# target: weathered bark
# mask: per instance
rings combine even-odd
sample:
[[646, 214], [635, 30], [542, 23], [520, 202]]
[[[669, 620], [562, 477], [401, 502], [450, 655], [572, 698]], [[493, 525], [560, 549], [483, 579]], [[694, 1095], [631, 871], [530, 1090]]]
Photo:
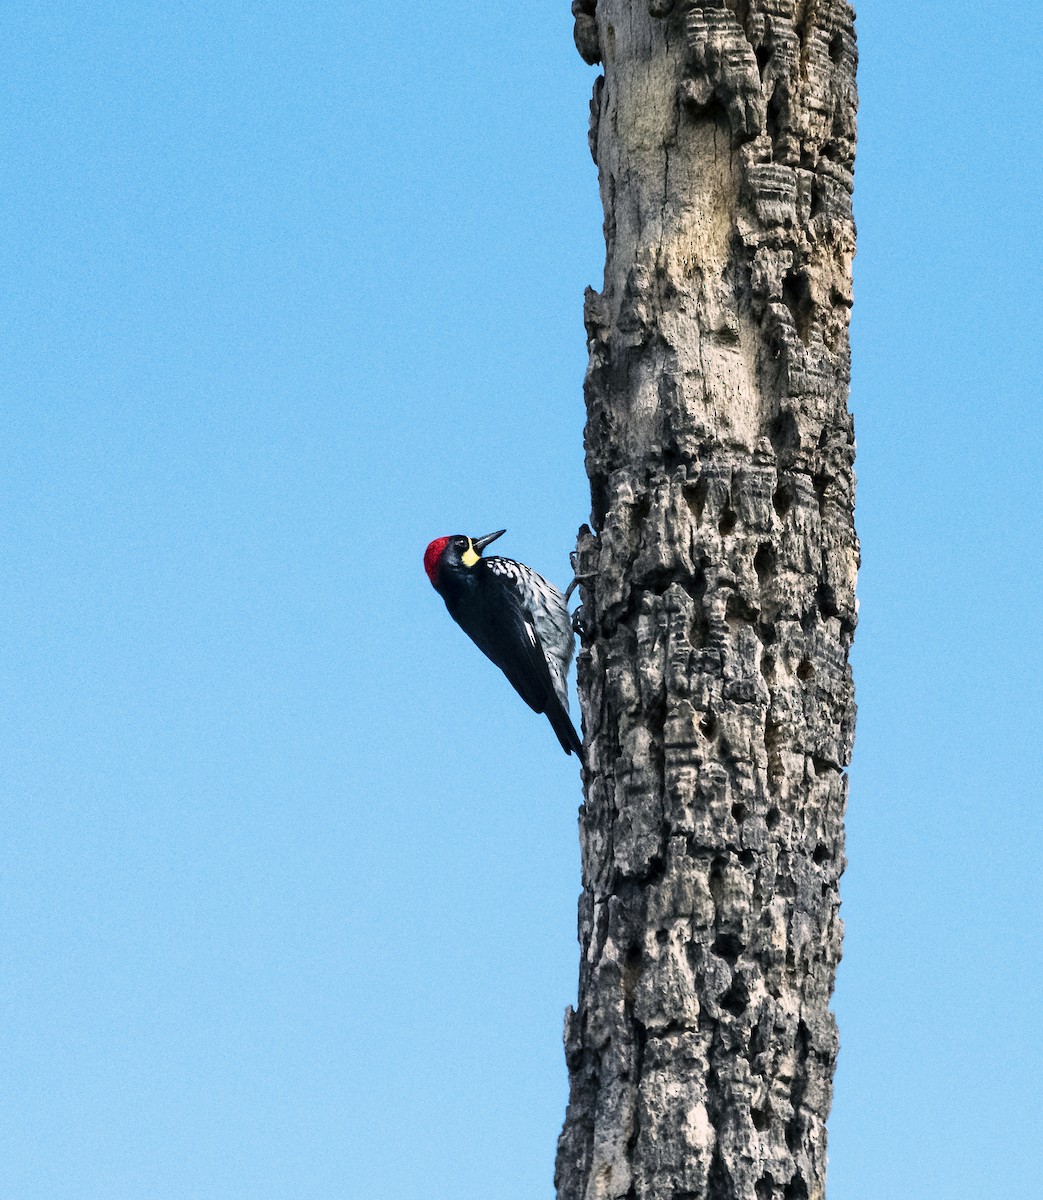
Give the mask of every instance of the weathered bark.
[[576, 0], [576, 41], [586, 60], [605, 63], [592, 99], [591, 146], [599, 168], [608, 249], [603, 292], [588, 292], [587, 456], [594, 532], [581, 531], [579, 554], [585, 636], [579, 674], [586, 738], [579, 1002], [565, 1022], [571, 1094], [555, 1172], [559, 1200], [806, 1200], [824, 1195], [827, 1121], [838, 1040], [829, 1002], [842, 941], [837, 882], [844, 866], [843, 817], [855, 711], [847, 657], [856, 622], [852, 424], [848, 412], [856, 50], [851, 7], [839, 0]]

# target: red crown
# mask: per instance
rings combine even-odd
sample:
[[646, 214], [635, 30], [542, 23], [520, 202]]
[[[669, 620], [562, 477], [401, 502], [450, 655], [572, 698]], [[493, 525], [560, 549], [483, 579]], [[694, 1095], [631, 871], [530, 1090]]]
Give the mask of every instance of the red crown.
[[429, 580], [434, 584], [439, 559], [450, 540], [449, 536], [434, 539], [428, 546], [424, 555], [424, 567]]

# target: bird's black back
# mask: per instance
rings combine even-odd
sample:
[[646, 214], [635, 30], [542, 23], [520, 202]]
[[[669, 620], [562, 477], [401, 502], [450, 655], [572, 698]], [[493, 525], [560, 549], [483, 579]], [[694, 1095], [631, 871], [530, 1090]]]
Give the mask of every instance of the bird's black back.
[[546, 713], [566, 753], [581, 753], [582, 744], [556, 693], [544, 650], [531, 615], [509, 578], [490, 569], [484, 559], [465, 572], [448, 571], [438, 578], [438, 588], [452, 617], [486, 656], [498, 666], [524, 701], [537, 713]]
[[442, 594], [450, 614], [481, 650], [501, 669], [524, 700], [537, 712], [543, 712], [547, 696], [553, 693], [553, 686], [543, 650], [531, 619], [514, 588], [506, 580], [490, 571], [483, 559], [462, 579], [454, 577]]

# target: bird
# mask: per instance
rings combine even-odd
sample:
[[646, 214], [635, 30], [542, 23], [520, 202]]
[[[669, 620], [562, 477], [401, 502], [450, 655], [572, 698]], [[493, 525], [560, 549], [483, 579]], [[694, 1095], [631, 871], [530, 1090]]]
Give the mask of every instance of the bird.
[[455, 621], [487, 657], [498, 666], [524, 701], [537, 713], [545, 713], [564, 751], [582, 757], [582, 743], [568, 713], [567, 675], [574, 648], [572, 625], [564, 596], [531, 568], [506, 557], [482, 558], [482, 552], [507, 531], [502, 529], [480, 538], [459, 534], [436, 538], [428, 544], [424, 556], [425, 572]]

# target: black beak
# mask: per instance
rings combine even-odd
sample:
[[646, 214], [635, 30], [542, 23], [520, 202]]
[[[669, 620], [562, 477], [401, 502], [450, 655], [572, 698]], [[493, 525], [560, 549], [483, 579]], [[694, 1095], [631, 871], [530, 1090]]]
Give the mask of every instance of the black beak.
[[505, 528], [483, 537], [472, 539], [474, 549], [477, 553], [481, 554], [487, 546], [500, 537], [506, 532]]

